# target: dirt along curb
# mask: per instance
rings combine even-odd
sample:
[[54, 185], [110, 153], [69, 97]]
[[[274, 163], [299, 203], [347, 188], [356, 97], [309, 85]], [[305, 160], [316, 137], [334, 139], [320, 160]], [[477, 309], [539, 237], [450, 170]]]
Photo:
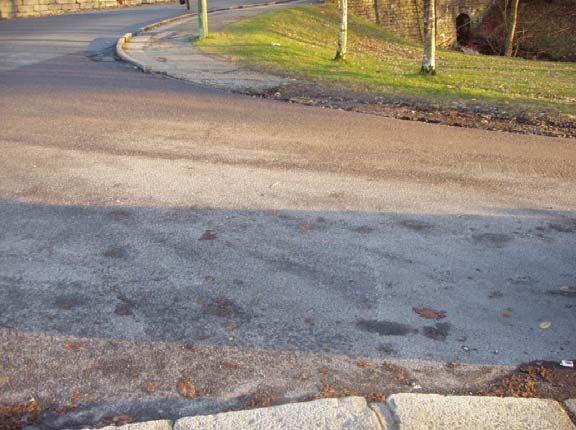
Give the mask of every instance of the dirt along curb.
[[433, 394], [404, 394], [392, 394], [383, 402], [369, 403], [362, 397], [329, 398], [262, 408], [180, 418], [175, 421], [161, 420], [127, 424], [120, 427], [106, 427], [100, 430], [225, 430], [252, 429], [345, 430], [423, 430], [433, 428], [437, 430], [458, 430], [462, 429], [487, 430], [576, 430], [574, 424], [558, 402], [546, 399], [506, 398], [470, 396], [445, 396]]

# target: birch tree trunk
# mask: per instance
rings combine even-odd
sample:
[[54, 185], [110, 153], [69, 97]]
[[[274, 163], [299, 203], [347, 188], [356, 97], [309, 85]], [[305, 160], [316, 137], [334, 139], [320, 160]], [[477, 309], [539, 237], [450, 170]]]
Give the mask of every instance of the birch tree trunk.
[[508, 29], [505, 45], [505, 56], [512, 56], [514, 52], [514, 42], [516, 30], [518, 13], [519, 4], [519, 0], [512, 0], [512, 4], [511, 8], [512, 8], [508, 24]]
[[425, 30], [424, 39], [424, 51], [421, 71], [426, 74], [432, 75], [436, 74], [436, 66], [435, 62], [436, 58], [436, 17], [435, 0], [425, 0], [424, 5], [424, 12], [425, 16], [424, 23]]
[[207, 0], [198, 0], [198, 10], [199, 34], [198, 39], [202, 40], [206, 38], [208, 34], [208, 27], [207, 4]]
[[347, 13], [348, 11], [347, 0], [339, 0], [340, 12], [339, 28], [338, 39], [338, 44], [336, 53], [335, 60], [344, 60], [347, 52], [347, 34], [348, 20]]

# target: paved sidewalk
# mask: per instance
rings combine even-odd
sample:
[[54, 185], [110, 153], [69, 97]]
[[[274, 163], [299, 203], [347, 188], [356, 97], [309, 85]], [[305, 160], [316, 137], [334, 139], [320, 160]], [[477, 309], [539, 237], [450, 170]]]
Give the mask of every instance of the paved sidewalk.
[[396, 394], [389, 397], [385, 403], [376, 403], [368, 404], [363, 397], [352, 397], [336, 399], [327, 399], [249, 410], [183, 418], [173, 422], [166, 420], [155, 421], [118, 427], [105, 427], [104, 430], [230, 430], [251, 429], [264, 430], [281, 429], [302, 430], [315, 429], [338, 430], [343, 429], [376, 430], [572, 430], [576, 428], [559, 403], [552, 400], [536, 399], [461, 396], [443, 396], [431, 394]]
[[[268, 90], [289, 83], [289, 79], [243, 69], [232, 63], [216, 56], [207, 54], [201, 51], [193, 45], [192, 41], [197, 33], [197, 16], [188, 16], [177, 21], [142, 32], [131, 39], [121, 47], [123, 51], [122, 56], [146, 71], [161, 73], [200, 85], [240, 92]], [[288, 3], [273, 5], [249, 7], [210, 13], [211, 21], [211, 31], [219, 31], [230, 22], [256, 15], [263, 12], [305, 3], [305, 1], [297, 1]]]

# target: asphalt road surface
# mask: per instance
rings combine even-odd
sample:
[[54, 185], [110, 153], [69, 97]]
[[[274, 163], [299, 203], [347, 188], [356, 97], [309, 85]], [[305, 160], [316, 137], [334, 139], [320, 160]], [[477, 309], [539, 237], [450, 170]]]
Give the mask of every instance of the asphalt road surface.
[[[113, 59], [112, 46], [123, 33], [183, 12], [180, 6], [166, 5], [0, 22], [0, 404], [37, 398], [46, 409], [45, 428], [103, 422], [113, 415], [132, 415], [139, 419], [195, 413], [263, 402], [262, 398], [296, 399], [334, 388], [359, 393], [386, 391], [470, 391], [524, 361], [570, 359], [576, 357], [576, 144], [574, 140], [518, 135], [408, 122], [232, 95], [137, 71]], [[177, 386], [185, 378], [198, 388], [195, 400], [180, 396]], [[444, 319], [426, 319], [413, 310], [419, 306], [446, 313]], [[211, 1], [214, 8], [235, 2]]]

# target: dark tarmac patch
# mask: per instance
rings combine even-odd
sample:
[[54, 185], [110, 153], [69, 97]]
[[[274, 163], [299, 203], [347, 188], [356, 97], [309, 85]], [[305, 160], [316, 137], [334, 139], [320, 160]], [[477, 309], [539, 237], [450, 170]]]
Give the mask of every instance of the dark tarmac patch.
[[480, 234], [476, 234], [471, 237], [474, 243], [488, 247], [495, 248], [501, 248], [505, 246], [509, 242], [513, 239], [511, 236], [505, 234], [493, 233], [484, 233]]
[[382, 353], [386, 355], [392, 355], [397, 353], [397, 349], [395, 348], [393, 344], [389, 343], [385, 343], [378, 346], [377, 350]]
[[204, 314], [220, 317], [224, 317], [241, 314], [243, 310], [242, 307], [232, 300], [224, 297], [220, 297], [212, 300], [209, 302], [202, 305], [201, 309]]
[[576, 220], [572, 221], [563, 223], [550, 223], [548, 224], [548, 228], [556, 232], [565, 233], [576, 233]]
[[80, 307], [88, 303], [87, 297], [81, 295], [75, 294], [67, 294], [65, 295], [60, 295], [55, 298], [53, 303], [56, 308], [63, 310], [70, 310], [77, 307]]
[[109, 211], [109, 216], [112, 220], [117, 221], [122, 221], [130, 219], [132, 216], [131, 212], [126, 210], [118, 209], [110, 212]]
[[371, 233], [374, 229], [368, 226], [361, 226], [350, 229], [353, 231], [353, 232], [365, 234]]
[[562, 287], [562, 288], [555, 290], [549, 290], [545, 293], [553, 296], [557, 296], [570, 297], [576, 298], [576, 287]]
[[218, 237], [218, 233], [212, 230], [206, 230], [203, 234], [199, 239], [200, 240], [213, 240], [217, 238]]
[[125, 249], [121, 247], [112, 247], [105, 251], [103, 255], [108, 258], [121, 259], [123, 259], [127, 257], [127, 253]]
[[356, 324], [358, 328], [366, 332], [377, 333], [382, 336], [386, 335], [389, 336], [404, 336], [418, 332], [412, 326], [405, 324], [391, 321], [379, 320], [358, 320]]
[[422, 331], [424, 336], [437, 341], [445, 341], [449, 334], [451, 328], [451, 324], [445, 322], [443, 323], [436, 323], [435, 326], [425, 326]]
[[414, 231], [420, 232], [429, 230], [433, 228], [433, 225], [429, 223], [423, 221], [415, 220], [404, 220], [397, 223], [401, 226]]

